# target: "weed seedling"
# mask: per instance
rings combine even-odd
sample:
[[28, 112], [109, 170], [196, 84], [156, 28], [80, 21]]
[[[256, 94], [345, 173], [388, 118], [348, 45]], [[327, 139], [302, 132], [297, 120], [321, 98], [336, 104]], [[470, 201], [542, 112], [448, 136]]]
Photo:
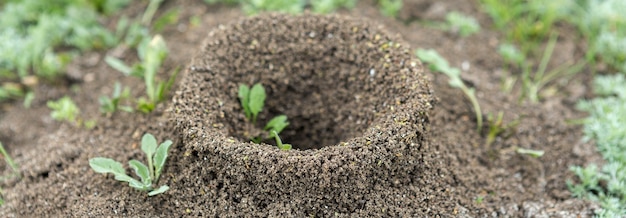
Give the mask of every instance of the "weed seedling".
[[503, 118], [504, 114], [503, 112], [499, 112], [495, 118], [492, 113], [489, 113], [487, 117], [488, 127], [489, 125], [489, 130], [486, 141], [486, 144], [488, 147], [495, 141], [496, 137], [505, 131], [510, 128], [518, 125], [520, 120], [516, 120], [506, 125], [503, 124]]
[[278, 148], [282, 150], [289, 150], [293, 147], [292, 146], [291, 144], [283, 144], [281, 139], [276, 131], [272, 130], [270, 134], [271, 134], [271, 137], [275, 138], [277, 145]]
[[[17, 177], [21, 177], [19, 170], [17, 166], [13, 160], [4, 148], [3, 144], [0, 141], [0, 152], [4, 158], [6, 163], [11, 168], [12, 172], [12, 173], [7, 176], [1, 176], [0, 180], [3, 181], [7, 179]], [[0, 206], [4, 204], [4, 199], [0, 196]], [[0, 195], [2, 194], [2, 190], [0, 187]]]
[[523, 97], [529, 98], [527, 99], [534, 103], [539, 102], [539, 93], [542, 88], [550, 82], [556, 79], [571, 76], [581, 70], [585, 63], [586, 62], [581, 62], [572, 65], [564, 64], [550, 71], [547, 71], [547, 67], [552, 55], [557, 40], [557, 36], [553, 35], [547, 45], [536, 73], [531, 73], [532, 64], [527, 60], [525, 56], [511, 44], [504, 44], [499, 47], [499, 52], [506, 61], [515, 66], [519, 67], [522, 71], [521, 77], [523, 90]]
[[158, 181], [164, 167], [172, 141], [168, 140], [157, 146], [157, 142], [154, 136], [150, 134], [146, 134], [142, 137], [141, 148], [147, 158], [148, 166], [136, 160], [129, 161], [130, 166], [141, 180], [141, 182], [127, 175], [121, 163], [109, 158], [96, 157], [89, 160], [89, 165], [95, 172], [104, 174], [109, 173], [113, 174], [116, 180], [129, 183], [130, 186], [138, 190], [147, 191], [149, 196], [157, 195], [169, 190], [169, 186], [165, 185], [155, 189], [154, 186]]
[[264, 89], [261, 84], [257, 83], [250, 90], [250, 87], [246, 85], [242, 84], [239, 88], [238, 97], [243, 108], [247, 119], [256, 125], [256, 120], [259, 112], [261, 112], [266, 98], [266, 94]]
[[403, 1], [401, 0], [378, 0], [378, 3], [380, 7], [380, 11], [384, 16], [391, 17], [397, 17], [403, 5]]
[[[256, 124], [258, 114], [262, 111], [266, 97], [265, 89], [263, 87], [260, 83], [256, 83], [252, 88], [244, 84], [239, 85], [238, 97], [239, 99], [247, 119], [254, 124]], [[279, 147], [283, 150], [289, 150], [292, 146], [288, 144], [283, 145], [278, 135], [281, 131], [289, 125], [286, 115], [280, 115], [273, 118], [265, 125], [264, 130], [269, 133], [269, 137], [265, 138], [262, 136], [257, 136], [252, 138], [251, 140], [256, 143], [259, 143], [265, 139], [275, 138]]]
[[122, 87], [120, 83], [116, 82], [114, 86], [114, 89], [111, 97], [105, 96], [101, 96], [99, 99], [100, 105], [100, 109], [102, 113], [110, 115], [111, 114], [118, 110], [120, 110], [128, 112], [132, 112], [133, 110], [130, 106], [119, 105], [121, 100], [128, 98], [130, 95], [130, 90], [126, 87], [122, 92]]
[[158, 82], [156, 77], [157, 73], [168, 53], [165, 42], [160, 35], [156, 35], [152, 40], [141, 43], [137, 49], [141, 62], [130, 67], [120, 60], [116, 58], [108, 56], [105, 60], [111, 67], [125, 74], [143, 78], [146, 86], [146, 90], [147, 98], [139, 98], [137, 109], [142, 112], [147, 113], [151, 112], [156, 106], [159, 103], [165, 99], [167, 93], [173, 84], [176, 76], [179, 70], [177, 67], [167, 82], [159, 81]]
[[462, 80], [460, 76], [460, 70], [456, 68], [450, 67], [448, 61], [441, 57], [436, 51], [431, 49], [427, 50], [422, 49], [418, 49], [416, 52], [417, 56], [423, 61], [429, 64], [431, 70], [433, 71], [440, 72], [448, 76], [449, 80], [449, 86], [461, 89], [466, 96], [470, 101], [474, 109], [476, 117], [477, 123], [477, 130], [480, 135], [483, 123], [482, 113], [477, 99], [475, 96], [475, 89], [467, 87]]
[[66, 96], [56, 101], [48, 101], [47, 106], [52, 110], [50, 115], [54, 119], [58, 121], [66, 121], [75, 124], [79, 124], [77, 118], [80, 112], [79, 108], [75, 104], [70, 97]]
[[455, 11], [446, 14], [446, 25], [448, 30], [452, 32], [458, 33], [462, 37], [466, 37], [479, 31], [480, 31], [480, 26], [476, 20], [472, 17], [469, 17]]

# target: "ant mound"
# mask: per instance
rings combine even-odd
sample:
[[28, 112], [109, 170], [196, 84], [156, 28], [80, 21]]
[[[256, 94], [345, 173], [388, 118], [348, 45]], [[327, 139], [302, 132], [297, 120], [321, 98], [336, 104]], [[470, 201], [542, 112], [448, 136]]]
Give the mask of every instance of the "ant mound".
[[[181, 203], [181, 207], [207, 212], [212, 215], [227, 216], [247, 215], [258, 216], [314, 216], [393, 214], [416, 215], [438, 213], [424, 208], [441, 195], [426, 192], [436, 188], [434, 184], [425, 184], [423, 177], [437, 177], [435, 173], [440, 164], [424, 161], [432, 152], [426, 141], [430, 112], [435, 101], [421, 64], [398, 38], [386, 34], [384, 30], [367, 22], [339, 16], [300, 15], [294, 16], [273, 14], [249, 18], [224, 26], [220, 26], [209, 33], [200, 53], [193, 60], [174, 98], [171, 113], [180, 136], [179, 154], [174, 154], [174, 171], [184, 172], [171, 183], [196, 189], [172, 190], [172, 196], [193, 196], [198, 201]], [[238, 97], [239, 85], [251, 85], [259, 83], [265, 88], [267, 96], [263, 110], [254, 123], [247, 119]], [[264, 126], [272, 117], [283, 114], [288, 117], [289, 125], [279, 134], [283, 142], [294, 145], [292, 150], [279, 150], [272, 139], [265, 139], [259, 144], [251, 142], [251, 138], [264, 134]]]

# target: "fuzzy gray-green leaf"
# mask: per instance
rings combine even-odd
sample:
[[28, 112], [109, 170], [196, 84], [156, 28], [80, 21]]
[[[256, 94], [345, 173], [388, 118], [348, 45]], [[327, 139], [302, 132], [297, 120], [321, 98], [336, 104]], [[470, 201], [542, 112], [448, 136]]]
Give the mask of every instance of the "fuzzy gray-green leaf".
[[162, 186], [157, 189], [155, 189], [149, 192], [148, 195], [151, 196], [152, 196], [163, 193], [168, 190], [169, 190], [169, 186], [165, 185]]
[[152, 179], [150, 176], [150, 172], [147, 166], [144, 164], [136, 160], [132, 160], [128, 162], [130, 166], [141, 179], [142, 183], [146, 185], [151, 185], [152, 181]]
[[159, 178], [168, 156], [168, 152], [171, 145], [172, 145], [172, 141], [168, 140], [164, 141], [166, 142], [161, 143], [161, 144], [157, 149], [156, 154], [155, 152], [154, 158], [155, 176], [154, 181], [158, 181]]
[[129, 182], [133, 180], [133, 178], [126, 175], [125, 170], [122, 165], [122, 164], [114, 160], [107, 158], [97, 157], [89, 160], [89, 164], [90, 166], [95, 172], [104, 174], [109, 173], [114, 174], [116, 180], [125, 182]]
[[142, 151], [146, 154], [148, 158], [151, 158], [155, 152], [157, 147], [157, 141], [155, 137], [151, 134], [147, 133], [142, 137], [142, 143], [141, 147]]

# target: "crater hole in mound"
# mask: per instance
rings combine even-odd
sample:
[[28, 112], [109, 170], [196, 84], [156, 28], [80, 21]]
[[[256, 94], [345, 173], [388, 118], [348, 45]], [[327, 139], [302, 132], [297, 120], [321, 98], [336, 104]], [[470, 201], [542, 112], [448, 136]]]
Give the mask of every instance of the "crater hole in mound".
[[[290, 125], [279, 134], [283, 142], [292, 144], [293, 148], [302, 150], [311, 149], [317, 149], [338, 144], [360, 136], [373, 120], [376, 106], [378, 104], [382, 104], [382, 100], [371, 86], [375, 85], [375, 81], [369, 75], [369, 68], [364, 68], [356, 63], [338, 61], [331, 53], [335, 50], [330, 48], [326, 58], [312, 58], [305, 53], [292, 54], [288, 61], [284, 61], [284, 57], [279, 55], [264, 64], [285, 70], [281, 72], [267, 72], [274, 75], [269, 78], [262, 78], [259, 82], [263, 84], [267, 93], [267, 97], [263, 111], [259, 115], [256, 128], [263, 128], [268, 121], [275, 116], [283, 114], [287, 115]], [[263, 141], [275, 145], [275, 139]]]
[[[409, 61], [408, 56], [398, 50], [399, 44], [394, 44], [390, 38], [364, 23], [331, 17], [304, 16], [300, 17], [278, 16], [270, 17], [258, 17], [243, 21], [211, 32], [202, 56], [196, 63], [205, 67], [211, 75], [203, 83], [207, 90], [204, 95], [217, 97], [216, 101], [227, 99], [228, 110], [225, 115], [217, 116], [219, 122], [228, 125], [229, 134], [243, 142], [249, 142], [250, 138], [264, 134], [263, 129], [268, 121], [275, 116], [283, 114], [287, 115], [290, 125], [280, 133], [283, 143], [292, 144], [293, 148], [301, 150], [316, 149], [340, 144], [362, 136], [380, 113], [385, 113], [398, 102], [406, 100], [408, 93], [415, 92], [415, 88], [406, 88], [405, 84], [415, 82], [410, 70], [400, 70], [405, 60]], [[252, 127], [243, 116], [243, 112], [240, 106], [237, 91], [240, 84], [252, 85], [260, 82], [265, 88], [267, 96], [263, 110], [258, 116], [256, 124]], [[269, 139], [262, 142], [276, 145], [275, 140]]]

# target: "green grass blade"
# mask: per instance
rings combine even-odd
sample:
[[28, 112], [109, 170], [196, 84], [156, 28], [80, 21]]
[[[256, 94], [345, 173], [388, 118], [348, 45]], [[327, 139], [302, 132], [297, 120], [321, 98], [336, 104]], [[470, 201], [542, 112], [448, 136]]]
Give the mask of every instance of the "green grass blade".
[[121, 60], [117, 58], [110, 56], [106, 56], [105, 58], [105, 62], [110, 66], [116, 70], [122, 72], [123, 74], [128, 76], [129, 75], [132, 73], [132, 69]]

